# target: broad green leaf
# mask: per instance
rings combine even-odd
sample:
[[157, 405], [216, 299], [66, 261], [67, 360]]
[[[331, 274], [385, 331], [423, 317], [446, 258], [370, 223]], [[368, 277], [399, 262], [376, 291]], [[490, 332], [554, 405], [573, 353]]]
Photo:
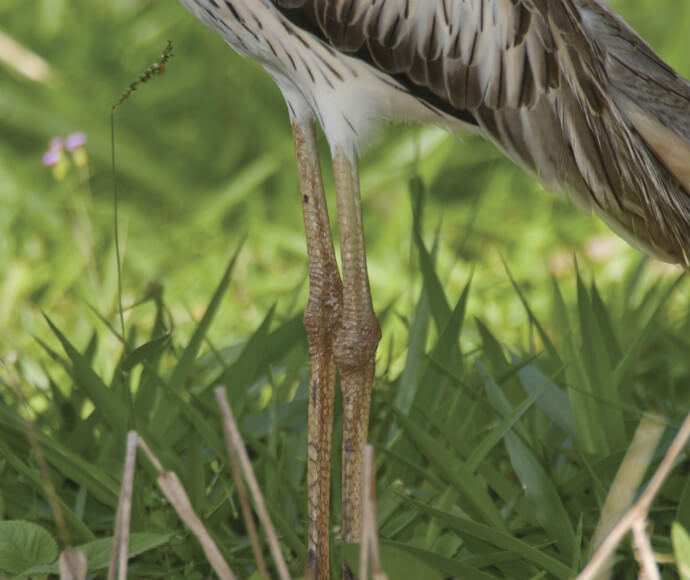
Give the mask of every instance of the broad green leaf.
[[16, 575], [22, 573], [31, 568], [45, 564], [57, 558], [58, 553], [56, 539], [46, 530], [37, 524], [31, 522], [18, 520], [0, 521], [0, 570]]
[[682, 580], [690, 580], [690, 535], [687, 529], [682, 526], [677, 522], [673, 522], [671, 533], [674, 553], [678, 570]]
[[[113, 545], [113, 537], [99, 539], [76, 547], [73, 549], [86, 555], [89, 573], [108, 568]], [[141, 554], [159, 547], [169, 542], [174, 534], [134, 533], [129, 536], [128, 557], [133, 558]], [[49, 565], [37, 566], [27, 570], [22, 574], [23, 576], [47, 574], [59, 574], [58, 563], [55, 562]]]

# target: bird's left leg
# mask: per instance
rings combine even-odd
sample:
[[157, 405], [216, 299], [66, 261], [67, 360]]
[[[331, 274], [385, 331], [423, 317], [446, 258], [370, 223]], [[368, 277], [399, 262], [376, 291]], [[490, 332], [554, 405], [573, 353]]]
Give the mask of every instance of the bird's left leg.
[[307, 485], [308, 489], [308, 576], [314, 580], [326, 580], [330, 579], [329, 552], [331, 460], [331, 442], [336, 374], [333, 345], [340, 321], [342, 306], [342, 287], [336, 262], [320, 168], [314, 120], [293, 120], [292, 127], [297, 161], [309, 263], [309, 299], [304, 314], [304, 322], [309, 344], [310, 366]]
[[361, 535], [361, 505], [363, 454], [367, 440], [371, 391], [374, 377], [376, 349], [381, 335], [379, 323], [373, 311], [366, 262], [359, 184], [356, 160], [348, 155], [341, 149], [336, 149], [333, 161], [335, 186], [337, 199], [343, 290], [343, 307], [339, 330], [335, 338], [334, 348], [335, 360], [339, 371], [343, 399], [342, 528], [343, 541], [347, 543], [359, 542]]

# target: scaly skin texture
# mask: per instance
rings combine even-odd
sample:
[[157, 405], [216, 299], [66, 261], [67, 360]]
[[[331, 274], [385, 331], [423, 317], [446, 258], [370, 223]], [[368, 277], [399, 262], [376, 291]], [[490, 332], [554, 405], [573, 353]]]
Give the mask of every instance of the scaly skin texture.
[[350, 160], [342, 150], [336, 150], [333, 163], [337, 203], [343, 279], [343, 313], [334, 346], [336, 363], [340, 374], [343, 404], [342, 536], [345, 543], [359, 542], [361, 533], [361, 501], [363, 452], [367, 439], [371, 391], [374, 377], [376, 349], [381, 336], [380, 327], [373, 310], [368, 279], [356, 163]]
[[308, 465], [307, 474], [309, 527], [308, 532], [308, 562], [307, 577], [316, 580], [327, 580], [330, 576], [329, 538], [331, 463], [331, 445], [336, 372], [336, 366], [333, 346], [341, 318], [343, 297], [342, 286], [336, 263], [317, 149], [314, 122], [303, 125], [293, 123], [292, 127], [298, 167], [309, 264], [309, 299], [304, 314], [304, 324], [308, 338], [311, 367], [310, 372], [308, 433]]
[[[341, 151], [336, 152], [333, 162], [342, 258], [343, 280], [342, 284], [336, 264], [316, 144], [314, 124], [301, 125], [292, 123], [296, 151], [309, 261], [310, 292], [303, 320], [308, 337], [311, 364], [310, 379], [308, 447], [308, 503], [309, 519], [307, 576], [316, 580], [327, 580], [330, 576], [329, 562], [330, 464], [336, 367], [340, 374], [343, 400], [342, 537], [345, 543], [359, 542], [361, 535], [362, 471], [363, 453], [367, 439], [371, 391], [374, 377], [376, 349], [382, 333], [373, 310], [367, 272], [359, 190], [355, 164]], [[344, 569], [345, 577], [351, 577], [350, 570]]]

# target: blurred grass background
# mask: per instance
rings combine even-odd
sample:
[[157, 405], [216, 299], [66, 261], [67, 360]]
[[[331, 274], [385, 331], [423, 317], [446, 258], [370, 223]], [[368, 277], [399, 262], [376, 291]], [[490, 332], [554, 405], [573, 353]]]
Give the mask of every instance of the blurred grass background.
[[[135, 0], [0, 0], [0, 33], [19, 46], [3, 50], [0, 77], [0, 354], [36, 352], [35, 336], [48, 336], [39, 310], [47, 312], [79, 344], [87, 339], [96, 321], [87, 304], [109, 317], [114, 311], [116, 292], [113, 241], [109, 110], [126, 86], [158, 56], [169, 38], [175, 42], [175, 55], [165, 75], [146, 86], [117, 112], [116, 122], [125, 305], [142, 297], [150, 285], [161, 284], [181, 330], [199, 313], [233, 247], [247, 234], [223, 315], [211, 330], [214, 337], [232, 341], [247, 335], [275, 302], [280, 316], [303, 307], [306, 299], [306, 260], [289, 123], [278, 89], [256, 64], [234, 54], [221, 40], [194, 20], [178, 3]], [[523, 313], [502, 266], [502, 255], [536, 311], [545, 312], [551, 274], [572, 281], [574, 255], [584, 273], [595, 272], [600, 286], [619, 279], [640, 257], [598, 222], [540, 187], [479, 138], [457, 139], [430, 128], [398, 127], [387, 129], [362, 160], [363, 207], [374, 300], [378, 311], [391, 304], [404, 319], [420, 290], [420, 276], [411, 257], [411, 210], [407, 182], [417, 172], [429, 189], [423, 228], [428, 241], [439, 231], [438, 270], [449, 296], [455, 298], [474, 271], [469, 311], [480, 315], [508, 341], [522, 341]], [[690, 75], [690, 4], [667, 0], [614, 1], [614, 5], [677, 70]], [[72, 169], [60, 182], [40, 162], [51, 138], [77, 131], [87, 133], [88, 169]], [[646, 269], [651, 279], [673, 270], [655, 262]], [[384, 342], [401, 330], [399, 319], [392, 317]], [[574, 284], [567, 281], [563, 288], [569, 301], [574, 295]], [[324, 167], [328, 188], [331, 171]]]

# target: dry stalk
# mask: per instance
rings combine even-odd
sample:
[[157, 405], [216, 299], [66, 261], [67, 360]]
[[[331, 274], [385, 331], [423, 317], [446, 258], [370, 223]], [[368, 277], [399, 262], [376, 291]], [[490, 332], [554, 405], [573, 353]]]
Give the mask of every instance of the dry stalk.
[[135, 469], [136, 450], [138, 441], [138, 434], [134, 431], [129, 431], [127, 438], [125, 460], [122, 482], [118, 504], [110, 563], [107, 580], [115, 580], [117, 572], [119, 580], [126, 580], [128, 568], [128, 553], [133, 485]]
[[[690, 437], [690, 412], [686, 417], [681, 427], [651, 480], [648, 486], [638, 499], [606, 537], [590, 561], [578, 576], [576, 580], [593, 580], [605, 565], [618, 546], [623, 537], [637, 525], [645, 528], [649, 510], [660, 489]], [[642, 533], [646, 535], [646, 530], [642, 529]], [[656, 570], [656, 563], [652, 565]]]
[[[618, 522], [632, 503], [653, 456], [655, 450], [664, 432], [665, 424], [662, 418], [654, 415], [644, 415], [637, 428], [634, 436], [611, 486], [601, 512], [600, 518], [592, 540], [592, 552], [596, 551]], [[596, 580], [604, 580], [608, 578], [613, 556], [611, 553], [607, 562], [602, 564]]]
[[370, 550], [369, 537], [371, 533], [368, 514], [371, 509], [372, 498], [371, 497], [372, 457], [372, 450], [369, 444], [364, 449], [364, 460], [362, 482], [362, 525], [360, 549], [359, 570], [359, 578], [362, 580], [367, 580], [369, 573], [369, 552]]
[[175, 473], [164, 470], [160, 462], [152, 452], [143, 439], [139, 437], [138, 444], [159, 473], [158, 483], [164, 493], [188, 528], [196, 535], [210, 563], [221, 580], [235, 580], [235, 576], [222, 556], [214, 541], [194, 511], [190, 501], [179, 479]]
[[69, 547], [61, 552], [58, 560], [60, 580], [85, 580], [87, 573], [87, 560], [85, 554]]
[[365, 446], [364, 455], [363, 478], [362, 483], [363, 487], [362, 494], [363, 499], [362, 508], [362, 527], [359, 569], [360, 579], [364, 580], [368, 577], [369, 563], [369, 557], [371, 557], [372, 576], [374, 580], [387, 580], [387, 576], [381, 566], [378, 540], [376, 516], [376, 491], [375, 468], [375, 455], [373, 446], [369, 444]]
[[647, 530], [646, 521], [638, 519], [633, 522], [632, 526], [633, 538], [637, 552], [641, 568], [641, 572], [640, 576], [648, 580], [662, 580], [658, 570], [654, 554]]
[[0, 31], [0, 62], [2, 62], [25, 77], [35, 82], [47, 83], [55, 78], [55, 72], [48, 62], [24, 46], [2, 31]]
[[267, 580], [269, 579], [269, 575], [261, 548], [259, 539], [246, 488], [242, 475], [236, 450], [235, 450], [229, 429], [224, 428], [225, 441], [230, 461], [233, 478], [237, 489], [243, 518], [246, 524], [254, 556], [259, 573]]
[[238, 457], [243, 474], [251, 493], [258, 516], [264, 528], [275, 563], [281, 580], [290, 580], [289, 573], [278, 542], [277, 536], [270, 519], [264, 501], [236, 423], [228, 403], [224, 387], [217, 387], [214, 391], [216, 399], [220, 409], [223, 420], [223, 426], [226, 440], [229, 440]]

